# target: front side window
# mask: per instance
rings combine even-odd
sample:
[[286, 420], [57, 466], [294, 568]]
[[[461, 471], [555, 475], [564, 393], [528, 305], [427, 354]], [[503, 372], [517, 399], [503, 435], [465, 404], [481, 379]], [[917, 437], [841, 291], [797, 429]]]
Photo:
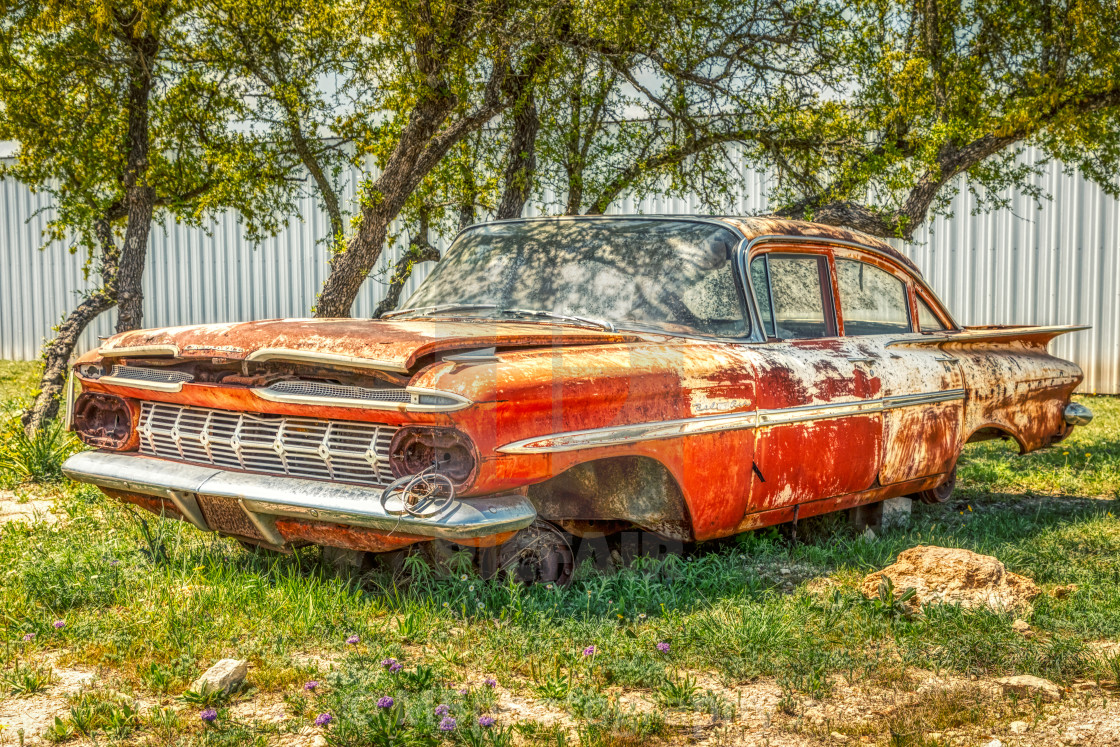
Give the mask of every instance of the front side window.
[[403, 307], [417, 311], [393, 315], [400, 319], [424, 309], [424, 316], [448, 315], [493, 318], [540, 318], [541, 314], [603, 320], [620, 326], [676, 333], [742, 337], [750, 332], [734, 273], [734, 252], [739, 237], [727, 227], [692, 220], [596, 219], [512, 222], [484, 225], [464, 232]]
[[829, 278], [827, 257], [820, 255], [771, 253], [756, 258], [751, 265], [752, 281], [768, 335], [780, 339], [806, 339], [827, 337], [836, 335]]
[[947, 329], [930, 307], [920, 296], [917, 300], [919, 329], [922, 333], [944, 331]]
[[845, 336], [853, 336], [909, 333], [911, 329], [908, 307], [907, 288], [905, 282], [893, 275], [868, 263], [846, 259], [837, 259], [836, 263], [840, 298], [840, 308], [843, 315]]

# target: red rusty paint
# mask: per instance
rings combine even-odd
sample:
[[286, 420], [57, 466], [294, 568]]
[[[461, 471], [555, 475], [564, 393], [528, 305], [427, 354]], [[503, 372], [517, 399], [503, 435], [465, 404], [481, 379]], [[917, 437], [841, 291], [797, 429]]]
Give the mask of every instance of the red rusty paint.
[[158, 515], [185, 520], [177, 508], [171, 501], [157, 497], [138, 493], [107, 488], [102, 488], [104, 493], [123, 502], [132, 504]]
[[[347, 378], [373, 376], [464, 396], [473, 404], [454, 412], [428, 413], [279, 403], [261, 399], [250, 390], [250, 374], [224, 383], [186, 383], [180, 392], [159, 392], [82, 379], [85, 391], [230, 410], [406, 425], [452, 427], [469, 437], [479, 457], [475, 473], [459, 492], [463, 498], [524, 489], [544, 482], [579, 464], [618, 457], [645, 457], [662, 464], [679, 486], [693, 539], [708, 539], [808, 515], [910, 493], [937, 485], [952, 468], [965, 441], [996, 433], [1009, 434], [1028, 452], [1069, 434], [1061, 413], [1082, 376], [1076, 365], [1049, 355], [1045, 347], [1056, 332], [1029, 328], [975, 328], [892, 340], [889, 335], [738, 344], [644, 332], [611, 333], [537, 321], [417, 320], [285, 320], [133, 332], [111, 338], [104, 349], [146, 345], [175, 345], [182, 351], [178, 362], [241, 359], [260, 349], [277, 348], [364, 358], [398, 370], [377, 374], [343, 365]], [[964, 389], [964, 399], [776, 424], [553, 453], [513, 454], [498, 451], [503, 445], [552, 434], [663, 421], [834, 406]], [[906, 281], [912, 318], [920, 295], [949, 326], [952, 318], [918, 281], [920, 275], [909, 260], [881, 241], [840, 229], [772, 219], [726, 219], [752, 239], [773, 234], [807, 240], [756, 244], [752, 252], [810, 252], [827, 257], [837, 304], [835, 257], [866, 261]], [[364, 549], [386, 548], [423, 540], [325, 524], [309, 524], [283, 519], [276, 524], [285, 538]], [[496, 360], [469, 362], [443, 360], [448, 352], [496, 346]], [[876, 251], [810, 242], [812, 238], [857, 243]], [[101, 362], [98, 351], [85, 355], [78, 363]], [[989, 340], [966, 337], [976, 329], [990, 333]], [[837, 309], [838, 328], [843, 333], [843, 309]]]
[[279, 517], [275, 522], [276, 529], [286, 541], [295, 543], [304, 542], [327, 546], [347, 548], [375, 552], [383, 552], [398, 549], [429, 538], [403, 534], [395, 534], [361, 527], [317, 522], [309, 522]]

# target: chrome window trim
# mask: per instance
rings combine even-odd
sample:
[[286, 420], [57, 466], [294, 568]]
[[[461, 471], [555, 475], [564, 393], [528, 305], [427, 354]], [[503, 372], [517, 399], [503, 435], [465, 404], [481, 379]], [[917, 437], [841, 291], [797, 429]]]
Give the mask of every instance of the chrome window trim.
[[[307, 395], [280, 393], [261, 387], [250, 389], [254, 394], [262, 399], [273, 402], [291, 404], [301, 404], [331, 407], [412, 412], [449, 412], [461, 410], [472, 405], [473, 401], [458, 394], [441, 390], [409, 386], [403, 389], [413, 396], [410, 403], [400, 402], [352, 399], [335, 397], [319, 397]], [[420, 404], [419, 399], [420, 394], [444, 397], [453, 400], [453, 404], [443, 405]]]
[[392, 362], [339, 354], [283, 348], [261, 348], [250, 353], [245, 360], [259, 362], [275, 360], [281, 360], [302, 363], [320, 363], [360, 368], [370, 368], [401, 373], [408, 373], [408, 368]]
[[495, 451], [505, 454], [526, 454], [555, 453], [627, 444], [645, 441], [732, 430], [741, 430], [860, 415], [873, 415], [889, 410], [965, 399], [966, 394], [963, 388], [942, 391], [836, 403], [724, 414], [566, 432], [528, 438], [498, 447]]
[[898, 259], [887, 253], [873, 246], [852, 241], [822, 237], [795, 236], [780, 234], [773, 234], [756, 237], [749, 242], [747, 249], [748, 259], [750, 251], [761, 243], [769, 242], [776, 243], [806, 243], [838, 246], [868, 252], [887, 260], [898, 266], [933, 299], [941, 308], [954, 330], [961, 330], [960, 326], [944, 303], [928, 284], [925, 279], [900, 263]]
[[906, 345], [937, 345], [949, 343], [987, 341], [1041, 334], [1062, 334], [1091, 329], [1091, 325], [1042, 325], [1038, 326], [1021, 326], [998, 329], [985, 329], [975, 330], [963, 329], [959, 331], [949, 330], [931, 333], [914, 333], [904, 336], [896, 337], [885, 342], [886, 347]]

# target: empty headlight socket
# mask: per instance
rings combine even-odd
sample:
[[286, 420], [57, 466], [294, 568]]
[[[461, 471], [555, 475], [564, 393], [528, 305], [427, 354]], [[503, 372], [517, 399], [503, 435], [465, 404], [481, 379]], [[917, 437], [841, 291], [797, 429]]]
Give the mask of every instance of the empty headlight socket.
[[435, 465], [435, 471], [449, 478], [458, 490], [471, 484], [475, 480], [478, 458], [474, 444], [467, 435], [453, 428], [421, 426], [406, 426], [398, 430], [390, 443], [389, 460], [393, 475], [398, 478], [419, 473]]
[[138, 449], [139, 444], [139, 435], [136, 426], [139, 414], [139, 403], [118, 396], [97, 392], [83, 392], [74, 404], [73, 429], [84, 443], [94, 447], [125, 451]]

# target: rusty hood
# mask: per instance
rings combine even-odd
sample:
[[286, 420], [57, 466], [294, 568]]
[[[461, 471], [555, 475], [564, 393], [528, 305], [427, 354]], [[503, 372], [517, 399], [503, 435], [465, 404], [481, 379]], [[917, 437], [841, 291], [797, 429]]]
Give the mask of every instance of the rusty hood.
[[528, 321], [449, 320], [279, 319], [252, 322], [201, 325], [130, 331], [110, 337], [98, 351], [103, 356], [206, 358], [311, 361], [380, 369], [402, 373], [409, 372], [422, 357], [438, 352], [495, 347], [501, 348], [548, 347], [633, 341], [635, 336], [559, 324]]

